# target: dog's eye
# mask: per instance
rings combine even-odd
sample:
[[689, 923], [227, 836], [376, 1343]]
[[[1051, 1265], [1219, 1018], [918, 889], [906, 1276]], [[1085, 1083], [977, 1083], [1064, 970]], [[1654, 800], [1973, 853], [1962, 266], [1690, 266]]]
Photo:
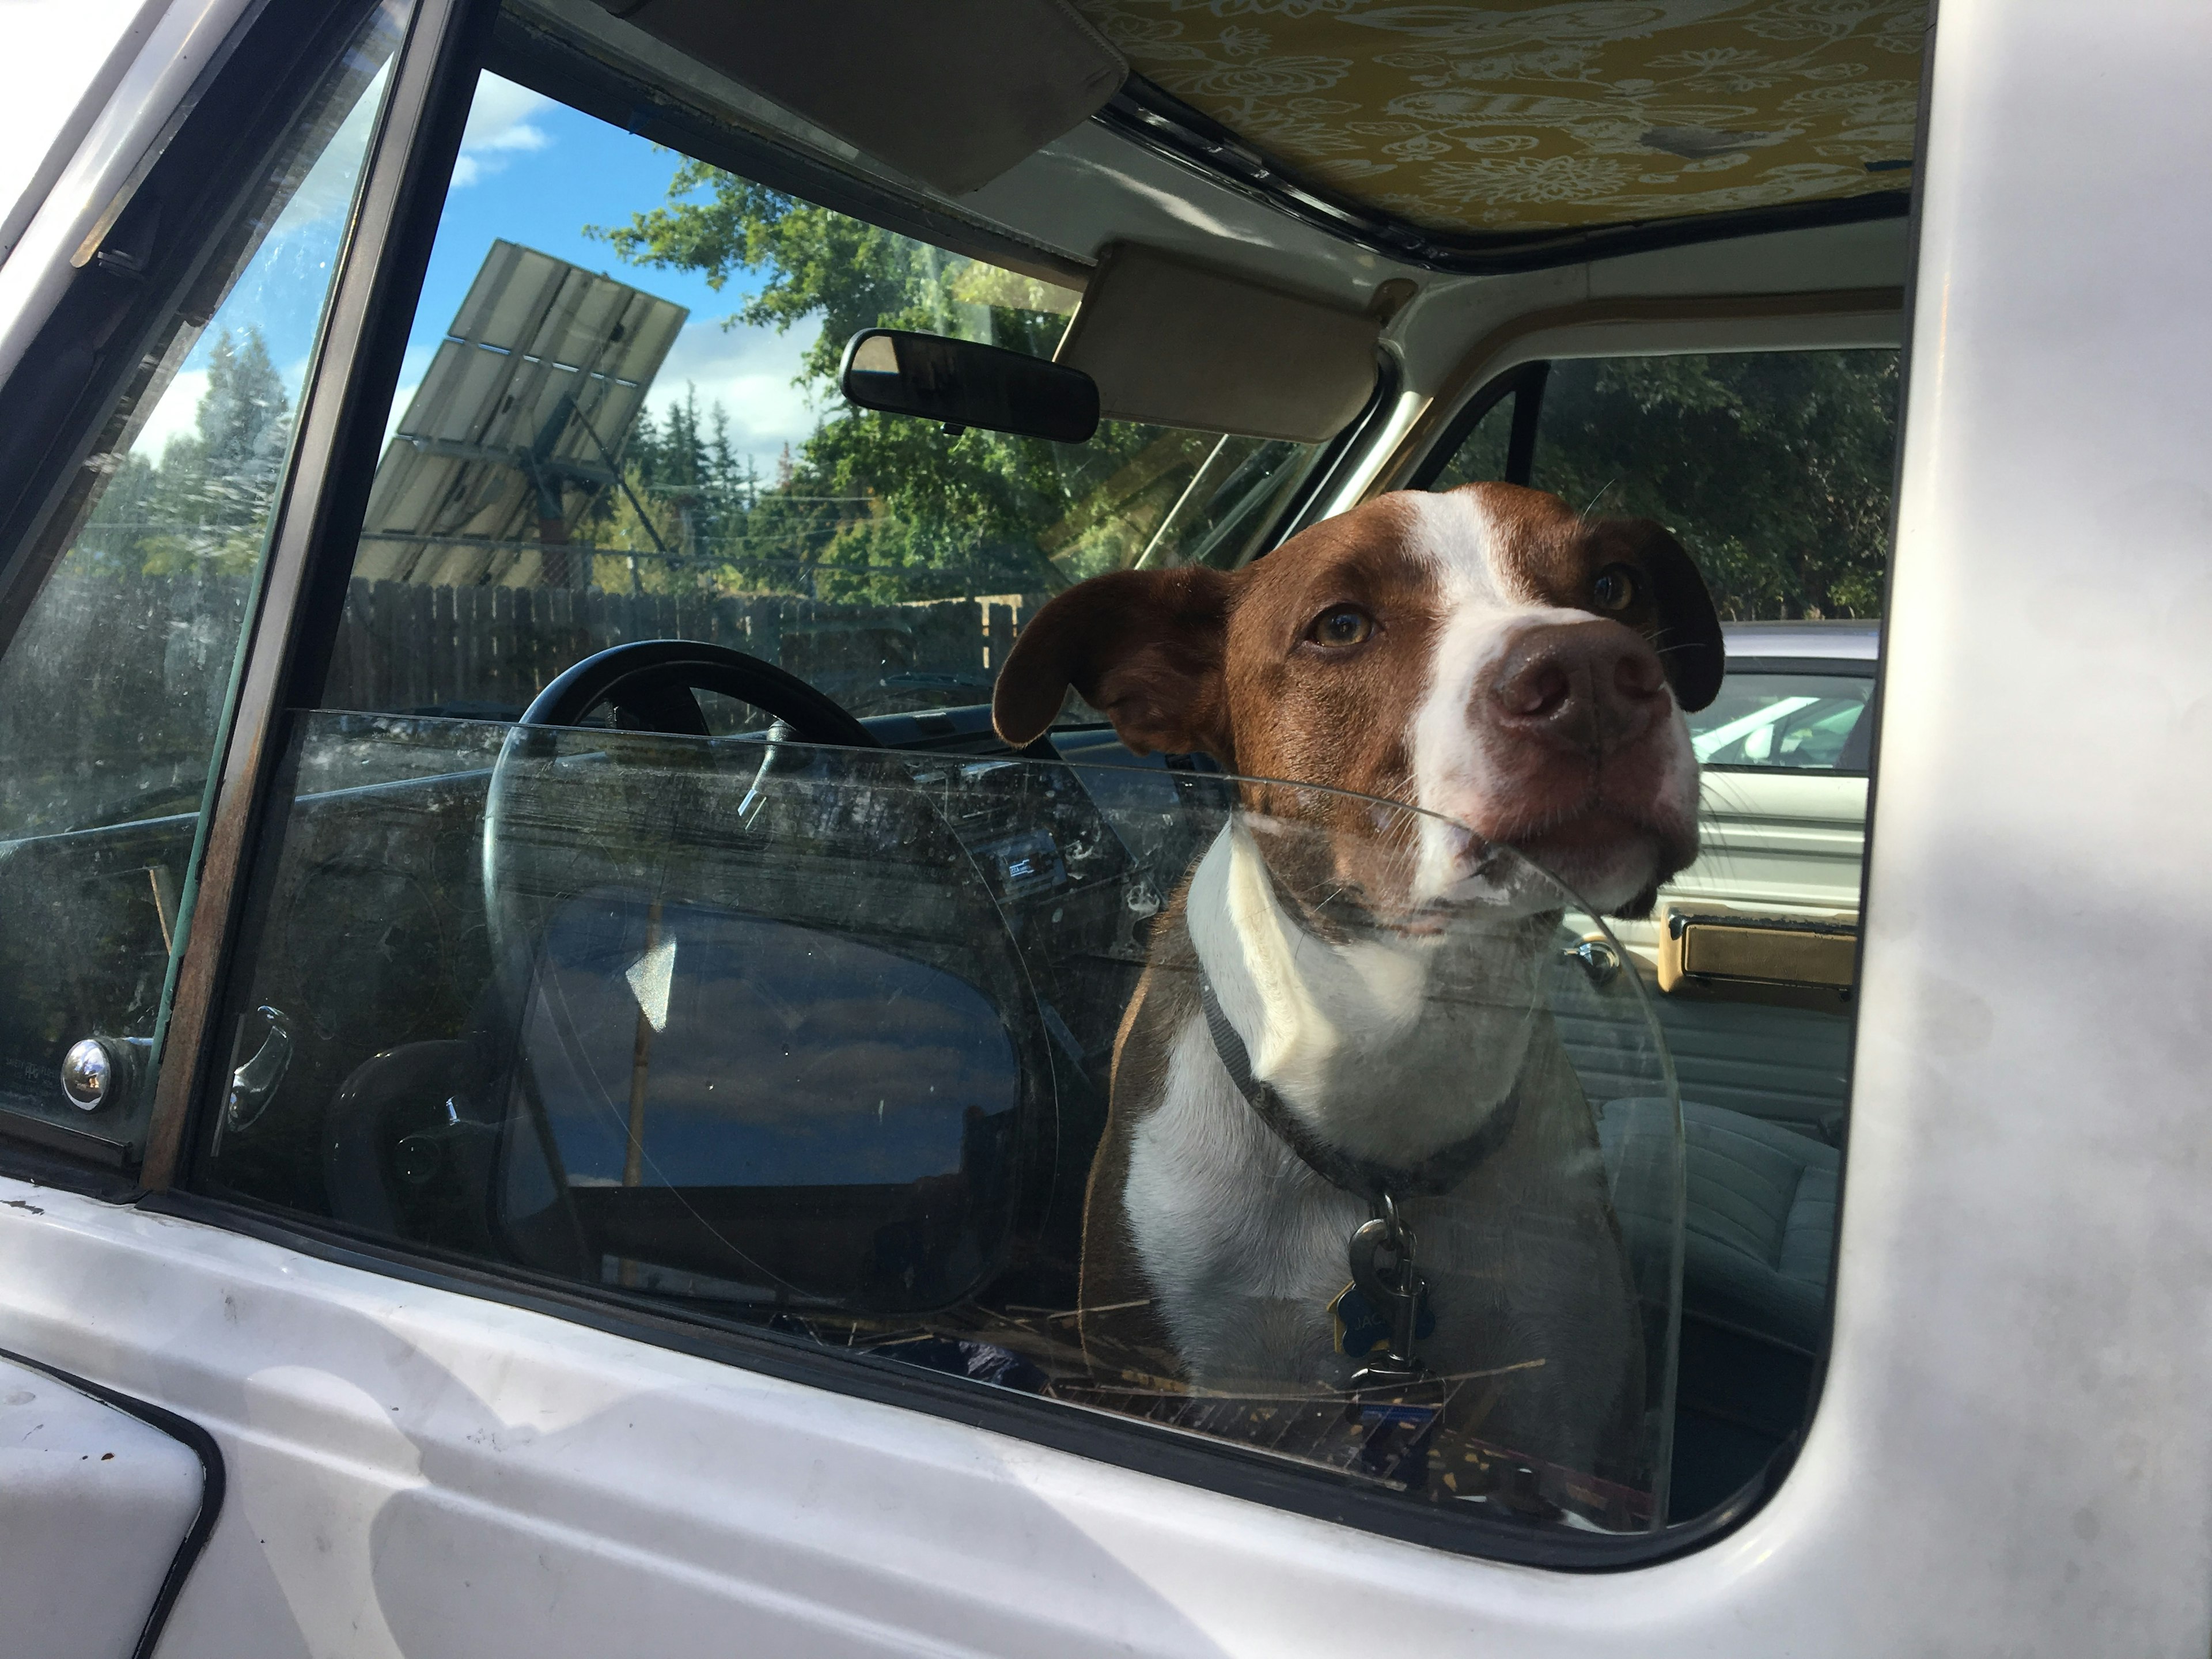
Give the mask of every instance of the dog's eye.
[[1370, 615], [1357, 606], [1340, 605], [1322, 612], [1308, 629], [1307, 637], [1316, 643], [1331, 647], [1351, 647], [1364, 642], [1372, 634], [1376, 625]]
[[1595, 580], [1592, 592], [1594, 603], [1601, 611], [1619, 611], [1629, 607], [1637, 595], [1634, 574], [1626, 566], [1613, 565], [1600, 572]]

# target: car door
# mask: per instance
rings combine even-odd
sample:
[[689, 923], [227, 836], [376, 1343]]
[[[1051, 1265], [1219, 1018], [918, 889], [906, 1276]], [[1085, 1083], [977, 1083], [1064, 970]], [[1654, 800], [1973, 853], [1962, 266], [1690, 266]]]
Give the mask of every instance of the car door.
[[[1171, 857], [1135, 826], [1205, 812], [1196, 769], [1121, 767], [1126, 830], [1033, 838], [1055, 811], [1050, 764], [924, 749], [975, 735], [935, 709], [887, 711], [914, 741], [887, 758], [623, 729], [533, 731], [434, 689], [325, 702], [420, 282], [480, 70], [500, 47], [488, 10], [337, 14], [252, 83], [289, 91], [277, 143], [331, 78], [357, 77], [309, 126], [328, 155], [362, 107], [360, 180], [313, 290], [312, 374], [288, 387], [275, 486], [246, 444], [224, 477], [261, 517], [183, 520], [207, 556], [251, 567], [229, 634], [166, 603], [163, 673], [198, 667], [198, 749], [151, 723], [147, 742], [91, 746], [161, 762], [151, 780], [86, 763], [122, 784], [62, 825], [17, 829], [90, 897], [15, 922], [4, 1343], [202, 1423], [232, 1471], [231, 1495], [162, 1638], [168, 1652], [1324, 1651], [1349, 1640], [1504, 1652], [2202, 1649], [2197, 1060], [2186, 951], [2142, 951], [2198, 883], [2186, 836], [2202, 783], [2182, 742], [2203, 686], [2185, 637], [2145, 646], [2139, 625], [2194, 590], [2198, 260], [2166, 205], [2192, 200], [2202, 106], [2186, 21], [2148, 5], [2092, 19], [1953, 5], [1932, 76], [1905, 459], [1860, 986], [1849, 1203], [1827, 1379], [1795, 1463], [1655, 1535], [1447, 1508], [1347, 1468], [1256, 1452], [1166, 1408], [1147, 1384], [1105, 1402], [1020, 1387], [1011, 1342], [893, 1327], [894, 1298], [824, 1342], [820, 1305], [842, 1282], [873, 1294], [975, 1271], [1002, 1142], [917, 1106], [928, 1156], [830, 1181], [763, 1178], [789, 1148], [762, 1142], [741, 1180], [650, 1180], [655, 1054], [726, 1026], [769, 927], [831, 934], [813, 968], [747, 984], [829, 1066], [851, 1062], [816, 1006], [836, 975], [931, 1008], [929, 1029], [981, 1036], [963, 1051], [976, 1079], [1052, 1076], [1073, 1098], [1097, 1046], [1082, 975], [1112, 950], [1054, 957], [1076, 850]], [[60, 569], [82, 525], [83, 456], [139, 413], [125, 383], [191, 361], [162, 320], [216, 316], [125, 210], [51, 349], [5, 388], [59, 458], [18, 455], [16, 513]], [[702, 900], [709, 872], [777, 823], [798, 823], [819, 883], [793, 864]], [[45, 1075], [79, 1027], [114, 1044], [102, 1093], [81, 1117]], [[2117, 738], [2105, 709], [2039, 701], [2055, 673], [2126, 684], [2152, 714]], [[483, 806], [511, 785], [533, 863], [486, 880]], [[527, 1065], [476, 1070], [466, 1014], [485, 998], [512, 1012]], [[2031, 703], [2047, 714], [2032, 751], [1962, 758], [1962, 712], [2001, 729]], [[874, 679], [954, 672], [912, 656], [915, 628], [870, 617]], [[942, 1061], [878, 1057], [884, 1123]], [[465, 665], [458, 606], [388, 619], [386, 639], [440, 629]], [[1540, 1458], [1480, 1494], [1548, 1498]], [[510, 963], [500, 895], [520, 895], [532, 945]], [[1020, 841], [961, 838], [1018, 796]], [[59, 578], [11, 564], [9, 594], [32, 608]], [[823, 894], [863, 907], [876, 932], [828, 927]], [[1562, 954], [1564, 984], [1603, 988], [1602, 958]], [[294, 200], [313, 166], [247, 168]], [[2051, 908], [2103, 873], [2051, 950]], [[560, 1103], [586, 1099], [614, 1128], [592, 1140]], [[487, 635], [514, 639], [519, 599], [488, 606]], [[2132, 189], [2067, 148], [2085, 131]], [[67, 772], [74, 736], [20, 750]], [[1599, 272], [1663, 290], [1685, 268]], [[659, 521], [639, 506], [629, 546], [643, 562]], [[701, 759], [755, 760], [735, 790]]]
[[27, 1364], [0, 1361], [0, 1406], [7, 1432], [5, 1516], [11, 1537], [19, 1540], [0, 1583], [25, 1650], [74, 1657], [149, 1653], [220, 1510], [224, 1478], [220, 1451], [206, 1432], [163, 1410]]
[[[90, 19], [77, 47], [93, 57], [82, 106], [59, 111], [58, 134], [11, 217], [10, 544], [0, 606], [0, 750], [7, 783], [0, 817], [1, 1091], [22, 1155], [113, 1195], [143, 1158], [173, 979], [191, 927], [205, 811], [266, 534], [294, 432], [300, 385], [404, 15], [369, 8], [231, 40], [235, 8], [142, 16], [104, 42]], [[222, 1508], [226, 1471], [218, 1442], [189, 1417], [27, 1356], [6, 1358], [9, 1533], [18, 1542], [6, 1592], [25, 1651], [149, 1653]], [[193, 94], [227, 100], [227, 120], [164, 134], [171, 104]], [[191, 456], [198, 487], [163, 489], [162, 464]], [[103, 250], [70, 265], [66, 255], [88, 232]], [[19, 1198], [19, 1213], [42, 1218], [45, 1206]]]

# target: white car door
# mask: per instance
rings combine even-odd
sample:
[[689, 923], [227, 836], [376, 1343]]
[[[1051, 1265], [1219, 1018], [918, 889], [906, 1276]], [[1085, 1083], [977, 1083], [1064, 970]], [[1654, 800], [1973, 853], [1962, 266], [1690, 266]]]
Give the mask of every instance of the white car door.
[[105, 1659], [149, 1652], [222, 1506], [224, 1467], [212, 1437], [172, 1414], [14, 1359], [0, 1359], [0, 1517], [13, 1546], [0, 1571], [0, 1589], [21, 1650], [70, 1659]]

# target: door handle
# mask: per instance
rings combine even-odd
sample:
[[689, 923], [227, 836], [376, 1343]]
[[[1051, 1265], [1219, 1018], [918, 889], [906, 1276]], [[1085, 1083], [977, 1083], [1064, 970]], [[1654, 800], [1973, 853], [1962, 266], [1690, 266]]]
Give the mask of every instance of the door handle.
[[247, 1130], [264, 1113], [289, 1062], [294, 1047], [288, 1018], [275, 1006], [263, 1006], [255, 1012], [268, 1023], [268, 1030], [258, 1050], [233, 1071], [224, 1104], [224, 1125], [234, 1133]]

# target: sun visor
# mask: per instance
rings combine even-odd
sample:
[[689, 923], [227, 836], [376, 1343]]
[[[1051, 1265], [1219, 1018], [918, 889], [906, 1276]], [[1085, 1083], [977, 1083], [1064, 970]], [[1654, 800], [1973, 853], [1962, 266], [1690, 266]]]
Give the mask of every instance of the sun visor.
[[1380, 323], [1372, 316], [1268, 288], [1246, 278], [1133, 243], [1108, 246], [1055, 355], [1055, 360], [1088, 373], [1097, 384], [1103, 413], [1108, 417], [1310, 443], [1331, 439], [1357, 416], [1374, 391]]
[[963, 194], [986, 184], [1095, 113], [1127, 78], [1127, 62], [1063, 0], [599, 0], [610, 12], [851, 143], [866, 154], [947, 194]]

